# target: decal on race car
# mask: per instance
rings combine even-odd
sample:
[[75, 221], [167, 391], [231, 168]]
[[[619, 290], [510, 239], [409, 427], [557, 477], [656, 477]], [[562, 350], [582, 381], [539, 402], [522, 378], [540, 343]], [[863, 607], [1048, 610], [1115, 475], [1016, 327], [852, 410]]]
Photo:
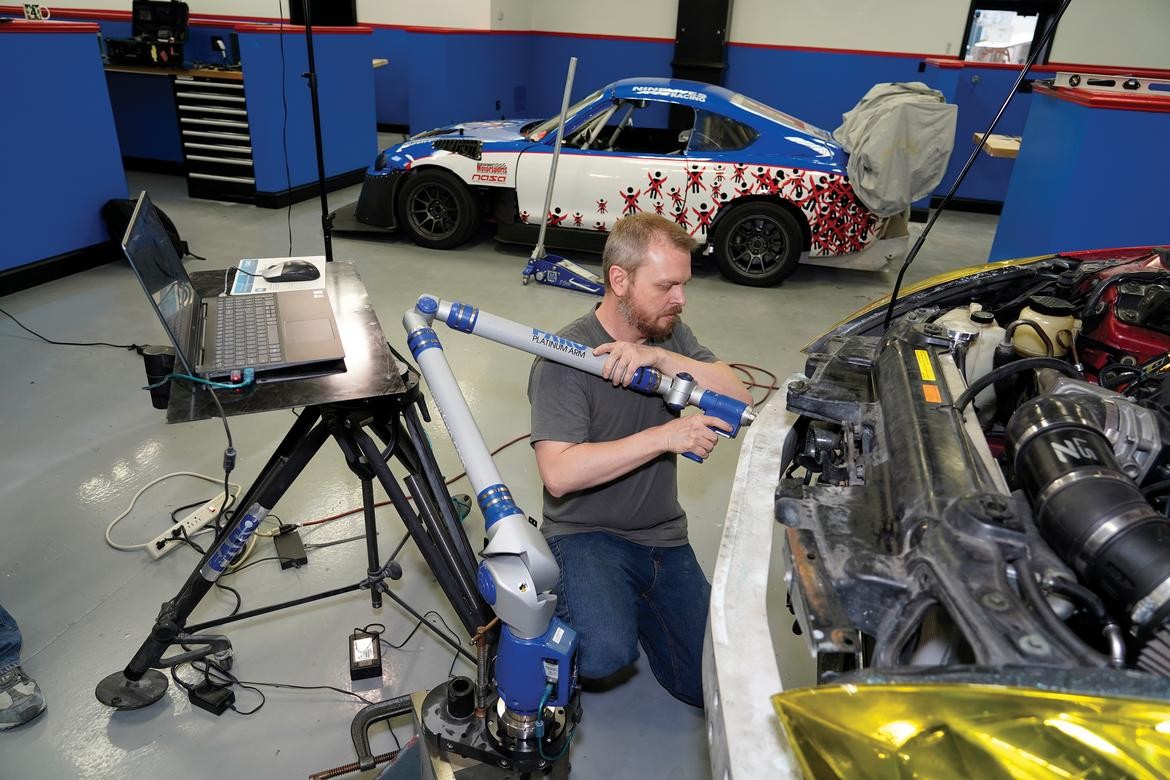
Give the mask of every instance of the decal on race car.
[[478, 162], [476, 168], [476, 172], [471, 176], [472, 181], [490, 183], [503, 183], [508, 181], [508, 167], [506, 163], [497, 162], [492, 163]]
[[631, 89], [634, 94], [661, 97], [683, 99], [701, 103], [705, 103], [707, 99], [707, 95], [697, 92], [685, 89], [655, 86], [635, 86]]

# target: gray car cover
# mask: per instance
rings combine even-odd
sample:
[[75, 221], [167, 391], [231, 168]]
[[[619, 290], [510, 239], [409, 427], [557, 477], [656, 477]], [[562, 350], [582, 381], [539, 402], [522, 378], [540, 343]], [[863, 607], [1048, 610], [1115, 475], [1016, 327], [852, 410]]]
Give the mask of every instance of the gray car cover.
[[885, 217], [903, 213], [912, 202], [929, 195], [942, 179], [953, 149], [958, 107], [946, 103], [942, 93], [919, 82], [904, 83], [883, 83], [875, 85], [854, 108], [843, 115], [843, 124], [833, 132], [833, 137], [850, 155], [847, 165], [847, 172], [853, 188], [863, 203], [876, 214]]

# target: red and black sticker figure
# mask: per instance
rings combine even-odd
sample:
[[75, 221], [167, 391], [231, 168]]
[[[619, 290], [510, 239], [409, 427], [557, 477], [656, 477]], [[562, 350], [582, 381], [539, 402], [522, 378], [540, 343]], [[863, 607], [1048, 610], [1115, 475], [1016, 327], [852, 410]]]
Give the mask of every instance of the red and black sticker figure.
[[520, 223], [525, 224], [529, 222], [530, 215], [527, 211], [521, 210], [518, 216]]
[[703, 202], [697, 209], [692, 209], [698, 221], [691, 233], [693, 235], [700, 230], [705, 231], [709, 228], [716, 211], [710, 208], [707, 203]]
[[745, 176], [747, 168], [747, 164], [733, 164], [733, 172], [732, 181], [737, 184], [742, 184], [746, 182]]
[[568, 217], [568, 213], [562, 213], [561, 208], [555, 208], [554, 211], [548, 213], [548, 226], [553, 227], [558, 227]]
[[716, 208], [721, 208], [727, 205], [735, 196], [726, 191], [723, 191], [718, 194], [718, 198], [716, 204]]
[[756, 192], [762, 192], [769, 191], [772, 179], [772, 174], [766, 167], [758, 166], [755, 170], [753, 174], [756, 180]]
[[706, 186], [701, 179], [706, 169], [701, 167], [696, 164], [692, 164], [686, 172], [688, 181], [687, 186], [692, 194], [697, 194], [701, 190], [705, 190]]
[[657, 200], [662, 198], [661, 190], [663, 185], [666, 181], [667, 177], [663, 175], [660, 171], [656, 171], [652, 174], [647, 174], [649, 181], [647, 192], [648, 197], [653, 200]]
[[684, 197], [679, 191], [677, 187], [671, 187], [668, 192], [668, 194], [671, 198], [673, 207], [677, 210], [684, 202]]
[[606, 222], [598, 220], [594, 224], [594, 229], [595, 231], [604, 233], [607, 232]]
[[676, 223], [685, 229], [689, 228], [690, 224], [687, 211], [685, 205], [675, 210], [673, 215]]
[[578, 227], [582, 226], [583, 222], [583, 214], [580, 212], [574, 212], [573, 217], [573, 224]]
[[604, 214], [607, 213], [607, 200], [603, 198], [596, 201], [598, 213]]
[[725, 180], [725, 167], [721, 164], [716, 164], [713, 169], [714, 171], [714, 178], [713, 180], [715, 185], [721, 185]]
[[627, 187], [625, 191], [618, 194], [623, 198], [625, 205], [623, 211], [623, 215], [630, 215], [642, 211], [638, 203], [638, 199], [641, 194], [641, 190], [636, 191], [631, 187]]
[[660, 215], [664, 215], [664, 201], [660, 200], [656, 200], [653, 205], [656, 214]]
[[721, 192], [722, 186], [721, 182], [717, 181], [712, 184], [710, 189], [711, 191], [712, 198], [718, 200], [719, 196]]
[[736, 185], [736, 193], [737, 197], [742, 197], [751, 194], [752, 190], [752, 186], [751, 183], [745, 180]]

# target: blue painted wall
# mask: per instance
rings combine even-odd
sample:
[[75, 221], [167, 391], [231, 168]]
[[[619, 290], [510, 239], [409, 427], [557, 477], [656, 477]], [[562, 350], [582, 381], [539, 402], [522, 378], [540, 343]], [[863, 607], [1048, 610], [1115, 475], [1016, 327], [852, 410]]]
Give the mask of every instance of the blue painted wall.
[[841, 124], [842, 114], [852, 108], [875, 83], [923, 80], [918, 68], [921, 58], [858, 53], [770, 48], [730, 45], [728, 52], [727, 86], [831, 132]]
[[[290, 31], [283, 33], [238, 33], [252, 143], [257, 192], [277, 192], [317, 181], [316, 157], [309, 87], [301, 74], [308, 70], [307, 51], [303, 33]], [[367, 167], [377, 153], [371, 41], [369, 34], [313, 34], [326, 177]], [[286, 177], [284, 148], [287, 143], [288, 173]]]
[[1170, 170], [1170, 106], [1162, 113], [1083, 106], [1039, 91], [1033, 97], [1021, 147], [999, 221], [989, 260], [999, 260], [1065, 250], [1170, 244], [1170, 223], [1166, 218], [1165, 183]]
[[165, 161], [182, 164], [184, 160], [171, 80], [168, 76], [131, 73], [106, 72], [106, 79], [118, 137], [123, 156]]
[[[6, 184], [0, 191], [0, 235], [4, 235], [4, 251], [0, 253], [0, 270], [13, 268], [106, 242], [109, 237], [99, 212], [106, 200], [128, 196], [115, 127], [98, 49], [93, 33], [0, 33], [0, 71], [7, 74], [4, 91], [5, 120], [0, 123], [0, 146], [4, 147], [3, 179]], [[28, 73], [29, 63], [52, 63], [52, 67], [38, 68], [35, 78], [21, 78], [17, 74]]]

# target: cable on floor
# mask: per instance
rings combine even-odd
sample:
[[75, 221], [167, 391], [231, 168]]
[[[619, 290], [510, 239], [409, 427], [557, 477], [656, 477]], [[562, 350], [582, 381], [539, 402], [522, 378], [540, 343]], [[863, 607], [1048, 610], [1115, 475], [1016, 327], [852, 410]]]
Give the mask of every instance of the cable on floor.
[[[132, 512], [137, 501], [147, 490], [164, 481], [176, 477], [185, 476], [204, 480], [217, 484], [221, 484], [221, 478], [188, 471], [179, 471], [170, 473], [154, 479], [135, 493], [126, 509], [111, 521], [105, 531], [105, 539], [108, 545], [116, 550], [129, 551], [143, 549], [149, 547], [149, 542], [128, 545], [115, 542], [111, 537], [112, 529]], [[225, 481], [225, 497], [230, 499], [231, 495], [227, 487], [234, 488], [238, 493], [240, 485]], [[221, 505], [220, 514], [224, 509]]]
[[59, 341], [51, 339], [29, 328], [5, 309], [0, 308], [0, 312], [13, 321], [18, 327], [46, 343], [55, 345], [76, 346], [102, 346], [130, 351], [134, 351], [139, 355], [143, 354], [145, 345], [131, 344], [117, 344], [106, 342], [85, 342]]

